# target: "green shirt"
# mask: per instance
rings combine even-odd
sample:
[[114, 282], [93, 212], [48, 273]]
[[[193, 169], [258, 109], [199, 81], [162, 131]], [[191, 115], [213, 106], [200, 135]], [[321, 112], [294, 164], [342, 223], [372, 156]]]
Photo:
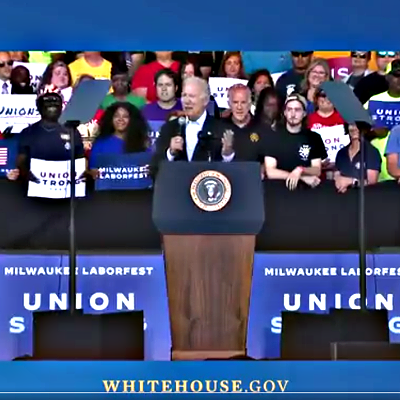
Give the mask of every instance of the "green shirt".
[[388, 134], [386, 137], [382, 138], [376, 138], [371, 141], [371, 143], [379, 152], [381, 156], [382, 160], [381, 173], [380, 171], [379, 179], [380, 183], [382, 181], [393, 180], [394, 178], [388, 173], [387, 168], [387, 161], [385, 156], [385, 152], [386, 146], [389, 136]]
[[52, 61], [52, 54], [57, 53], [66, 53], [63, 51], [52, 51], [48, 52], [34, 51], [30, 51], [29, 54], [29, 62], [32, 63], [37, 63], [50, 64]]
[[[125, 101], [131, 104], [140, 109], [146, 104], [146, 100], [142, 97], [133, 95], [134, 94], [129, 93], [126, 97]], [[115, 98], [113, 94], [108, 94], [103, 101], [100, 106], [100, 108], [104, 110], [110, 106], [118, 101], [119, 100]]]

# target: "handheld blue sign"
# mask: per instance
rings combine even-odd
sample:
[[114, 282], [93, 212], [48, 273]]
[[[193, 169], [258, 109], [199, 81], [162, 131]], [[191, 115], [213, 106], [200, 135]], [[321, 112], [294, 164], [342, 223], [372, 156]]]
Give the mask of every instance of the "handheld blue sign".
[[368, 106], [368, 110], [373, 120], [376, 127], [385, 127], [390, 129], [400, 124], [400, 102], [391, 102], [373, 101], [369, 101]]
[[149, 152], [142, 152], [144, 153], [119, 154], [99, 154], [97, 157], [97, 167], [99, 170], [99, 176], [96, 180], [95, 187], [96, 191], [105, 190], [136, 190], [147, 189], [152, 186], [152, 181], [148, 172], [148, 166], [150, 162], [152, 154]]
[[17, 138], [11, 138], [0, 141], [0, 177], [5, 177], [8, 171], [16, 168], [17, 148]]
[[148, 121], [149, 125], [151, 130], [150, 131], [149, 136], [151, 140], [151, 148], [153, 152], [155, 149], [155, 143], [159, 135], [160, 130], [165, 121]]

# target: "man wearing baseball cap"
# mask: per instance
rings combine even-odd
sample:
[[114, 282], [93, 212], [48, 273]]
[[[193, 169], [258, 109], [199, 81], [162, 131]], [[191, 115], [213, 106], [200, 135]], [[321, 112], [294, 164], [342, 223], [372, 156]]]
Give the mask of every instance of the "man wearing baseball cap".
[[266, 146], [266, 155], [265, 159], [266, 175], [268, 179], [282, 180], [286, 181], [286, 185], [289, 190], [295, 190], [300, 180], [311, 187], [315, 187], [319, 185], [322, 166], [322, 160], [327, 159], [327, 153], [323, 142], [319, 134], [311, 131], [305, 126], [306, 116], [307, 102], [305, 98], [298, 94], [293, 94], [286, 98], [283, 111], [284, 119], [283, 126], [278, 127], [275, 135], [268, 135], [268, 146]]

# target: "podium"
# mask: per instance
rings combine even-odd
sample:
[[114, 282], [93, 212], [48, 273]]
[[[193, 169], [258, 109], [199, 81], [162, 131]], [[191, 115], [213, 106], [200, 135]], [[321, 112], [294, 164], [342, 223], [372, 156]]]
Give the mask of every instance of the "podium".
[[264, 221], [264, 200], [259, 164], [247, 162], [228, 163], [186, 162], [165, 162], [161, 167], [154, 186], [153, 207], [153, 220], [162, 237], [169, 307], [172, 346], [171, 360], [198, 360], [210, 358], [227, 358], [246, 355], [247, 329], [256, 234], [260, 231]]

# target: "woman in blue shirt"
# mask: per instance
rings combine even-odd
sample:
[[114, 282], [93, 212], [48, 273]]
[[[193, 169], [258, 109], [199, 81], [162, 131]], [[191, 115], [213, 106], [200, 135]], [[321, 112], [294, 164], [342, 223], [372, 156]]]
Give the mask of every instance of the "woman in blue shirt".
[[150, 151], [150, 142], [148, 134], [150, 130], [147, 122], [139, 110], [139, 109], [127, 102], [117, 102], [106, 109], [99, 123], [99, 132], [93, 144], [89, 161], [89, 170], [95, 170], [98, 165], [97, 156], [103, 154], [111, 154], [138, 153]]

